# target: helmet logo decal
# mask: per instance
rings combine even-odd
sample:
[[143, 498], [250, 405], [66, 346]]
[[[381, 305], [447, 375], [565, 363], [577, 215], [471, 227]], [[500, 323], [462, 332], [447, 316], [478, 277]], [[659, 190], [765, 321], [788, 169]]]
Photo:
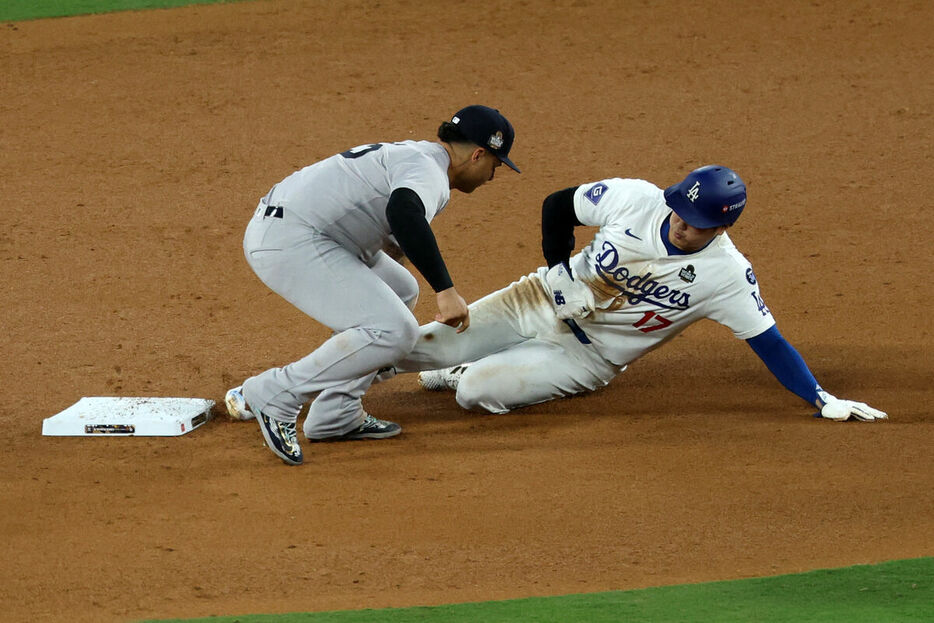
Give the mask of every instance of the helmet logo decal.
[[700, 186], [700, 181], [695, 181], [694, 185], [687, 191], [686, 196], [693, 204], [699, 196]]

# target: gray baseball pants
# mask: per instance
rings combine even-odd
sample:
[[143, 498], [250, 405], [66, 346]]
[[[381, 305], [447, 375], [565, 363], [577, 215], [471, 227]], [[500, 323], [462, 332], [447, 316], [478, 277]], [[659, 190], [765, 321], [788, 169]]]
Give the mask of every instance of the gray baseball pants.
[[[357, 428], [366, 416], [360, 399], [371, 384], [377, 369], [394, 364], [411, 350], [419, 335], [418, 324], [412, 312], [418, 293], [418, 285], [411, 273], [381, 251], [368, 263], [331, 238], [300, 220], [286, 208], [271, 216], [262, 201], [247, 228], [243, 244], [246, 260], [263, 283], [303, 312], [334, 331], [333, 335], [307, 356], [285, 366], [270, 369], [246, 380], [243, 385], [243, 394], [250, 408], [277, 420], [296, 421], [302, 406], [318, 393], [311, 405], [302, 430], [309, 439], [320, 439], [345, 434]], [[256, 314], [261, 325], [262, 309]]]

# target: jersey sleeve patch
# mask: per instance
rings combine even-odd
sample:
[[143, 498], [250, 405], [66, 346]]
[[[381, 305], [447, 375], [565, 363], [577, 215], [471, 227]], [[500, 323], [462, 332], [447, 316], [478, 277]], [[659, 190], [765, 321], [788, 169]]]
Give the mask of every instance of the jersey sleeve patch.
[[592, 186], [584, 195], [593, 205], [597, 205], [604, 195], [608, 188], [606, 184], [601, 182]]

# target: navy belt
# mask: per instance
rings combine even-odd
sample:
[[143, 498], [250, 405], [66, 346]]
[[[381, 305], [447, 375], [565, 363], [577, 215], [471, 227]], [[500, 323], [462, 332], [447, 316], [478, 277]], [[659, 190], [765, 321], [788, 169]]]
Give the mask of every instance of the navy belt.
[[264, 217], [272, 217], [282, 219], [283, 217], [283, 207], [279, 206], [266, 206]]
[[577, 322], [573, 319], [564, 319], [564, 321], [574, 334], [580, 343], [587, 345], [592, 343], [586, 334], [581, 328]]

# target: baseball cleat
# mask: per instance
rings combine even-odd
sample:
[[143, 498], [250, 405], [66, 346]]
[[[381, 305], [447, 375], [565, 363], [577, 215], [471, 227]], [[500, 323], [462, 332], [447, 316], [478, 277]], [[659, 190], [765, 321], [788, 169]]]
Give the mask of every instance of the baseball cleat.
[[464, 364], [442, 369], [419, 372], [418, 381], [421, 387], [429, 391], [435, 391], [456, 390], [458, 386], [461, 376], [468, 367], [469, 366]]
[[255, 415], [250, 411], [246, 402], [242, 394], [242, 386], [238, 386], [227, 391], [225, 398], [225, 402], [229, 416], [234, 419], [244, 421], [254, 419]]
[[285, 463], [291, 465], [299, 465], [303, 463], [303, 454], [297, 438], [295, 422], [286, 422], [273, 419], [260, 412], [256, 418], [258, 422], [267, 446]]
[[318, 439], [308, 439], [313, 442], [326, 441], [341, 441], [375, 439], [383, 439], [393, 437], [401, 433], [402, 429], [399, 424], [389, 421], [379, 419], [369, 414], [365, 414], [364, 422], [357, 428], [343, 435], [329, 437]]

